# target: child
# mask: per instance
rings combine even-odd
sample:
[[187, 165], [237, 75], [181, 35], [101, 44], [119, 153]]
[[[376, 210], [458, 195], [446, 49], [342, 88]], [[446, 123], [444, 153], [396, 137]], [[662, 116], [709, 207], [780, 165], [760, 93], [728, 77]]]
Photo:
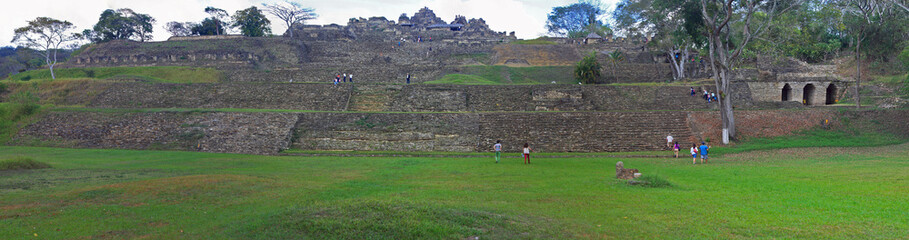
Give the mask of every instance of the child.
[[675, 158], [678, 158], [679, 156], [680, 149], [680, 145], [678, 143], [674, 143], [673, 150], [674, 148]]
[[528, 143], [525, 143], [524, 146], [523, 151], [524, 163], [526, 164], [530, 164], [530, 156], [531, 148], [530, 148]]
[[693, 160], [693, 164], [696, 164], [697, 154], [698, 154], [697, 149], [697, 145], [693, 143], [690, 149], [690, 152], [692, 156]]
[[500, 159], [501, 155], [501, 152], [502, 146], [499, 139], [498, 141], [497, 139], [495, 146], [494, 144], [495, 157], [496, 163], [498, 163]]

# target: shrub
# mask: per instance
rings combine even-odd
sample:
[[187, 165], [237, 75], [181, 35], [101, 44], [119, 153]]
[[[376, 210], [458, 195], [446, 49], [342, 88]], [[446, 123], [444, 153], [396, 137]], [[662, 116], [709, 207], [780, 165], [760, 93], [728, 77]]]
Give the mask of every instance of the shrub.
[[1, 93], [5, 92], [8, 88], [8, 85], [4, 82], [0, 82], [0, 93]]
[[579, 81], [586, 84], [591, 84], [595, 83], [600, 76], [600, 72], [601, 66], [597, 60], [594, 52], [591, 52], [588, 56], [584, 57], [577, 65], [575, 69], [575, 78]]
[[898, 56], [899, 61], [901, 62], [904, 68], [904, 72], [905, 71], [909, 72], [909, 46], [906, 46], [901, 52]]
[[30, 115], [36, 112], [36, 110], [40, 108], [40, 105], [38, 105], [39, 99], [35, 94], [30, 91], [22, 91], [10, 95], [9, 100], [11, 106], [10, 116], [12, 120], [17, 120], [22, 117]]
[[51, 165], [41, 162], [35, 161], [29, 158], [23, 157], [17, 157], [0, 161], [0, 170], [17, 170], [34, 169], [38, 169], [51, 168]]

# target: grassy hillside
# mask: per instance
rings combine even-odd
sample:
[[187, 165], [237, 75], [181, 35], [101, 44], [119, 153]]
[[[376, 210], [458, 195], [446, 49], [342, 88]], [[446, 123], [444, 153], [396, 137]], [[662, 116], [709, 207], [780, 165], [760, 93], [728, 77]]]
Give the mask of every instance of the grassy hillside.
[[[732, 154], [712, 159], [710, 164], [691, 165], [690, 159], [598, 158], [567, 159], [541, 158], [526, 166], [514, 157], [495, 165], [492, 158], [346, 157], [279, 157], [183, 152], [65, 149], [23, 147], [0, 147], [0, 159], [28, 158], [51, 165], [52, 169], [0, 171], [0, 225], [0, 239], [150, 238], [155, 239], [287, 239], [310, 238], [367, 239], [515, 239], [732, 239], [757, 238], [874, 239], [902, 238], [909, 234], [907, 191], [909, 180], [902, 178], [909, 169], [909, 144], [876, 148], [821, 148], [777, 150]], [[634, 187], [612, 177], [615, 161], [623, 161], [626, 167], [638, 169], [646, 176], [669, 183], [659, 188]]]
[[465, 66], [458, 71], [444, 76], [440, 79], [425, 83], [436, 84], [540, 84], [545, 84], [554, 82], [562, 84], [577, 84], [572, 73], [574, 67], [568, 66], [525, 67], [491, 66], [481, 66]]
[[[114, 67], [80, 68], [55, 69], [56, 79], [99, 79], [122, 80], [135, 80], [151, 82], [172, 83], [203, 83], [218, 82], [221, 77], [221, 73], [215, 69], [207, 68], [179, 67], [175, 66], [166, 66], [162, 67]], [[10, 77], [9, 80], [24, 81], [51, 79], [51, 75], [48, 69], [27, 71]]]

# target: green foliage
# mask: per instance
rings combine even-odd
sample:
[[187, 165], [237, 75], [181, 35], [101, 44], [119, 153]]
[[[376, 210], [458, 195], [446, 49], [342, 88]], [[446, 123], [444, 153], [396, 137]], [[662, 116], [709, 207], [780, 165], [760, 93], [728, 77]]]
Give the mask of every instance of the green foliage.
[[210, 35], [219, 35], [219, 33], [223, 32], [226, 26], [223, 22], [210, 18], [206, 18], [199, 24], [191, 26], [191, 31], [192, 35], [203, 35], [201, 36]]
[[0, 82], [0, 93], [3, 93], [7, 91], [9, 87], [7, 83], [5, 82]]
[[905, 44], [908, 45], [902, 50], [898, 56], [898, 58], [900, 62], [904, 68], [904, 71], [909, 72], [909, 44]]
[[36, 161], [30, 158], [19, 156], [21, 157], [15, 157], [8, 159], [0, 160], [0, 171], [13, 170], [19, 170], [38, 169], [51, 168], [51, 166], [45, 163]]
[[82, 33], [93, 42], [105, 42], [120, 39], [130, 39], [134, 38], [143, 42], [152, 39], [153, 26], [156, 20], [148, 14], [137, 13], [128, 8], [116, 9], [108, 9], [102, 12], [100, 18], [91, 31], [87, 30]]
[[233, 27], [238, 27], [243, 35], [251, 37], [261, 37], [271, 33], [270, 22], [259, 9], [254, 6], [243, 10], [238, 10], [233, 17]]
[[600, 76], [600, 72], [601, 66], [596, 58], [596, 54], [593, 52], [586, 56], [576, 65], [574, 73], [575, 78], [582, 83], [591, 84], [597, 83]]
[[[174, 83], [203, 83], [218, 82], [221, 77], [221, 73], [217, 70], [209, 68], [179, 67], [173, 66], [167, 66], [163, 67], [110, 67], [88, 68], [72, 68], [60, 69], [54, 70], [58, 79], [82, 79], [86, 78], [97, 79], [138, 79], [151, 82]], [[50, 71], [45, 69], [24, 72], [10, 77], [10, 80], [27, 81], [33, 79], [50, 79]]]
[[565, 6], [554, 7], [547, 17], [546, 29], [549, 33], [561, 36], [566, 36], [572, 38], [580, 38], [585, 37], [588, 33], [595, 32], [603, 36], [609, 35], [613, 31], [608, 26], [598, 19], [607, 12], [598, 1], [589, 1], [581, 0], [579, 2]]
[[511, 42], [511, 44], [526, 45], [556, 45], [557, 43], [550, 40], [544, 37], [539, 37], [539, 38], [527, 40], [519, 40]]
[[22, 117], [28, 116], [34, 114], [40, 107], [39, 103], [40, 99], [37, 95], [30, 91], [20, 91], [10, 95], [9, 97], [10, 107], [11, 105], [10, 119], [14, 121], [18, 120]]
[[668, 181], [657, 175], [648, 174], [644, 174], [634, 181], [640, 181], [641, 183], [633, 186], [653, 188], [665, 188], [672, 187], [672, 184]]

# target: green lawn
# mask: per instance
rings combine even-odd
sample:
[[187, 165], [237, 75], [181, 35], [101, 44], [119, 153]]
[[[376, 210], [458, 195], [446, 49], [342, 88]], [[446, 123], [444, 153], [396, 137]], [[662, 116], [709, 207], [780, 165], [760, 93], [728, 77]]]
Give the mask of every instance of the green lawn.
[[482, 65], [475, 65], [473, 66], [464, 66], [456, 72], [445, 75], [441, 79], [427, 82], [429, 84], [458, 84], [481, 85], [508, 84], [549, 84], [553, 82], [560, 84], [577, 84], [577, 80], [573, 76], [573, 66], [551, 66], [529, 67], [490, 66]]
[[[491, 158], [347, 157], [283, 157], [184, 152], [0, 147], [0, 160], [23, 157], [50, 164], [52, 169], [0, 171], [0, 239], [113, 239], [136, 238], [167, 239], [293, 239], [305, 238], [384, 239], [462, 239], [477, 236], [481, 239], [566, 239], [570, 238], [711, 239], [750, 238], [893, 239], [909, 237], [909, 179], [904, 177], [909, 170], [909, 144], [869, 148], [807, 148], [731, 153], [713, 159], [709, 165], [692, 165], [688, 159], [538, 158], [530, 165], [523, 165], [519, 159], [508, 158], [496, 165]], [[616, 160], [649, 176], [657, 175], [673, 186], [662, 188], [633, 187], [612, 178]]]
[[[218, 82], [221, 77], [221, 73], [217, 70], [209, 68], [180, 67], [174, 66], [162, 66], [160, 67], [107, 67], [85, 68], [75, 68], [55, 69], [54, 73], [57, 79], [90, 79], [137, 80], [150, 82], [167, 83], [205, 83]], [[28, 71], [11, 76], [9, 80], [24, 81], [51, 79], [51, 75], [48, 69]]]

